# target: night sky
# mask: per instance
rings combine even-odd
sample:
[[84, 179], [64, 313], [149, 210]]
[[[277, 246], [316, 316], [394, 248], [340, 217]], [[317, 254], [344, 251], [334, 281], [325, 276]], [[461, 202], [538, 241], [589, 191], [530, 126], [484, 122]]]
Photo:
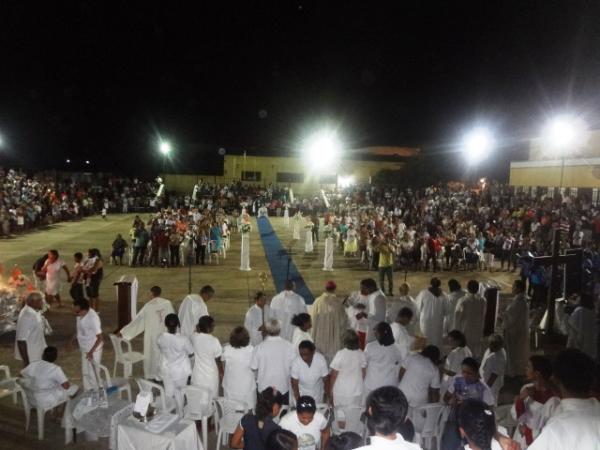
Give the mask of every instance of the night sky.
[[546, 115], [567, 110], [584, 114], [591, 126], [598, 125], [600, 90], [600, 2], [558, 1], [344, 1], [241, 1], [183, 2], [81, 1], [35, 2], [4, 0], [0, 7], [0, 134], [4, 142], [0, 159], [29, 168], [66, 168], [65, 159], [70, 157], [74, 170], [89, 158], [91, 170], [150, 171], [161, 161], [155, 150], [159, 134], [175, 145], [173, 170], [207, 170], [219, 164], [217, 149], [288, 154], [297, 149], [306, 134], [324, 124], [338, 128], [347, 146], [387, 145], [416, 146], [430, 152], [451, 152], [462, 132], [475, 122], [492, 124], [505, 149], [498, 158], [510, 159], [508, 151], [539, 131]]

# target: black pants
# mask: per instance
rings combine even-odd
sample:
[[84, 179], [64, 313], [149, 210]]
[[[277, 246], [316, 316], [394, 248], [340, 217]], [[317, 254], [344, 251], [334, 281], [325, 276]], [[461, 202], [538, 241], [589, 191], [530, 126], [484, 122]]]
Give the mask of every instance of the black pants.
[[385, 278], [387, 277], [388, 283], [389, 293], [393, 295], [393, 269], [391, 265], [387, 267], [382, 267], [378, 268], [379, 274], [380, 289], [385, 292], [384, 287]]
[[205, 264], [206, 246], [207, 245], [200, 245], [196, 248], [195, 253], [195, 260], [196, 264], [202, 263], [200, 264], [204, 265]]
[[134, 247], [134, 251], [132, 261], [132, 265], [136, 265], [137, 262], [140, 266], [141, 265], [143, 264], [144, 252], [144, 248], [142, 247]]
[[313, 240], [317, 242], [319, 241], [319, 237], [318, 228], [314, 227], [312, 230], [312, 234]]
[[84, 289], [83, 284], [79, 283], [76, 283], [71, 286], [69, 293], [73, 300], [77, 300], [84, 299]]
[[178, 266], [180, 263], [179, 245], [171, 245], [169, 246], [170, 252], [170, 265], [173, 266]]

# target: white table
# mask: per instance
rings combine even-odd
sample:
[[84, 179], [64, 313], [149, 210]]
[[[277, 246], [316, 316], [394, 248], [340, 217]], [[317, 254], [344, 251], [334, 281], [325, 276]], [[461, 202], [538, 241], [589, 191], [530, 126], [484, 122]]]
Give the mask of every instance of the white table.
[[146, 430], [146, 424], [140, 422], [131, 415], [120, 422], [118, 426], [117, 437], [117, 450], [137, 450], [141, 449], [152, 450], [204, 450], [194, 422], [177, 418], [176, 421], [159, 434]]

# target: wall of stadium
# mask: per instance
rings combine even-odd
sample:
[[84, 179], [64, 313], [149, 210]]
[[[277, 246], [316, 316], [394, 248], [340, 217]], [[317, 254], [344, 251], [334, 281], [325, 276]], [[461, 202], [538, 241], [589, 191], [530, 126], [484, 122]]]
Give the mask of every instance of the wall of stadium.
[[201, 181], [219, 184], [223, 184], [240, 181], [246, 184], [265, 186], [272, 184], [291, 187], [297, 193], [313, 193], [318, 187], [335, 185], [339, 176], [352, 176], [355, 183], [368, 183], [372, 177], [382, 170], [400, 170], [404, 163], [398, 162], [343, 160], [329, 167], [322, 167], [317, 171], [312, 167], [308, 167], [302, 158], [231, 155], [226, 155], [224, 159], [223, 176], [204, 175], [162, 174], [167, 190], [183, 193], [191, 193], [195, 184]]
[[512, 162], [510, 169], [510, 186], [537, 187], [551, 187], [600, 188], [600, 158], [581, 158], [579, 159], [568, 159], [564, 160], [564, 166], [562, 160], [540, 160], [534, 161]]

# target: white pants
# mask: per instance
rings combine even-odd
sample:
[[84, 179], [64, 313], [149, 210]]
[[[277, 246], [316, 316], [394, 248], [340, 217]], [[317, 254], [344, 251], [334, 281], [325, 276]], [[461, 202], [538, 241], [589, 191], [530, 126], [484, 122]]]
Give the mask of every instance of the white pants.
[[[97, 379], [94, 373], [94, 369], [92, 365], [92, 361], [87, 360], [87, 352], [81, 351], [82, 376], [83, 386], [84, 391], [90, 390], [98, 387]], [[96, 367], [100, 365], [101, 361], [102, 351], [102, 347], [93, 353], [93, 362], [96, 366]]]

